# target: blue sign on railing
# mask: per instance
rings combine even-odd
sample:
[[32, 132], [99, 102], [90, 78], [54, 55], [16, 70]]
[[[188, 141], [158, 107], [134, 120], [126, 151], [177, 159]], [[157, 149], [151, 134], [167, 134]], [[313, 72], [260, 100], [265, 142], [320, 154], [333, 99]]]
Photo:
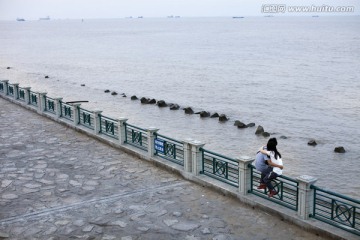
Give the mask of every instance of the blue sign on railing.
[[154, 141], [155, 145], [154, 143], [155, 147], [155, 150], [162, 154], [166, 153], [164, 152], [165, 150], [164, 151], [165, 142], [164, 140], [158, 139], [156, 138]]

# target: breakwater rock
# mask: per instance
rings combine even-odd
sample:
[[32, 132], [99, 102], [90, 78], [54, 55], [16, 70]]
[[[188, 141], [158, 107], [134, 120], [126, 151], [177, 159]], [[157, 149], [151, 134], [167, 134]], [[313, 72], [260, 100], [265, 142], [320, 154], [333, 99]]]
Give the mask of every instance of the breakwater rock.
[[192, 108], [190, 107], [185, 107], [187, 108], [183, 108], [183, 109], [186, 115], [187, 114], [194, 114], [194, 112]]
[[159, 107], [167, 107], [168, 105], [164, 100], [161, 100], [157, 101], [158, 108]]
[[334, 152], [339, 153], [345, 153], [346, 152], [344, 147], [340, 146], [339, 147], [335, 147]]

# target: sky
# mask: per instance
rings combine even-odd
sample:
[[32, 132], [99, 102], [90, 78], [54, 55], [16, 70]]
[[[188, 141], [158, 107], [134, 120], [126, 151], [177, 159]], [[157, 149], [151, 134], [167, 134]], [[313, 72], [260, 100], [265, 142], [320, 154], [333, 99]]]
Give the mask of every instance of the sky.
[[[287, 6], [321, 6], [325, 5], [330, 6], [353, 6], [355, 11], [351, 13], [330, 13], [333, 15], [360, 15], [360, 0], [0, 0], [0, 20], [14, 20], [17, 18], [23, 18], [27, 20], [37, 20], [41, 17], [50, 16], [51, 19], [71, 19], [104, 18], [122, 18], [131, 16], [136, 17], [140, 16], [147, 17], [164, 17], [172, 15], [184, 17], [203, 17], [236, 16], [260, 16], [268, 13], [268, 8], [263, 7], [275, 4], [282, 4]], [[271, 13], [272, 15], [313, 15], [316, 13], [304, 13], [302, 12], [290, 13], [286, 11], [282, 13]], [[325, 13], [321, 12], [315, 15], [322, 15]], [[266, 9], [265, 13], [262, 9]]]

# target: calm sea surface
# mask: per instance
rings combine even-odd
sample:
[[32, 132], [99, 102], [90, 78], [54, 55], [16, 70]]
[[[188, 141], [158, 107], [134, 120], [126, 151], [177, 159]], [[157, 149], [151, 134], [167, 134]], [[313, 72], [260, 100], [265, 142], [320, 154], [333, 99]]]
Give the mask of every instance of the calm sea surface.
[[[22, 87], [31, 86], [33, 91], [46, 91], [50, 97], [63, 97], [65, 101], [88, 100], [82, 107], [91, 110], [100, 109], [109, 117], [128, 117], [129, 123], [143, 128], [158, 127], [161, 134], [180, 140], [191, 138], [206, 143], [205, 148], [233, 158], [244, 155], [254, 156], [258, 148], [267, 143], [267, 138], [254, 135], [256, 128], [238, 129], [233, 125], [235, 120], [260, 125], [278, 139], [278, 149], [282, 153], [285, 166], [284, 174], [291, 177], [310, 175], [319, 178], [317, 185], [333, 191], [360, 198], [360, 88], [360, 17], [276, 17], [270, 18], [256, 17], [240, 19], [224, 18], [133, 19], [95, 20], [64, 20], [13, 22], [0, 22], [0, 78], [20, 83]], [[183, 110], [173, 111], [152, 105], [141, 105], [139, 101], [130, 101], [132, 95], [152, 98], [178, 104], [182, 107], [190, 106], [197, 111], [203, 110], [225, 114], [231, 119], [225, 123], [219, 123], [217, 119], [200, 119], [199, 115], [185, 115]], [[347, 150], [343, 155], [332, 152], [336, 146], [342, 146]], [[315, 139], [319, 144], [315, 147], [307, 146], [309, 139]], [[118, 92], [117, 97], [104, 93], [105, 89]], [[120, 93], [125, 93], [127, 97], [122, 97]], [[288, 139], [279, 139], [284, 135]]]

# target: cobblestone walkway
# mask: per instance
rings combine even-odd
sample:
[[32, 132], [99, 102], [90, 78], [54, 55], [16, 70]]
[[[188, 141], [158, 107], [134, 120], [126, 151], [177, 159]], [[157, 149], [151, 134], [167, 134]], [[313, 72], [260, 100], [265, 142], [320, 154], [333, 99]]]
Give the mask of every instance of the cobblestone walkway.
[[0, 181], [0, 238], [17, 239], [119, 239], [127, 240], [148, 239], [186, 239], [190, 240], [199, 239], [323, 239], [266, 213], [248, 207], [235, 200], [187, 181], [175, 175], [158, 168], [143, 160], [138, 159], [23, 108], [0, 98]]

